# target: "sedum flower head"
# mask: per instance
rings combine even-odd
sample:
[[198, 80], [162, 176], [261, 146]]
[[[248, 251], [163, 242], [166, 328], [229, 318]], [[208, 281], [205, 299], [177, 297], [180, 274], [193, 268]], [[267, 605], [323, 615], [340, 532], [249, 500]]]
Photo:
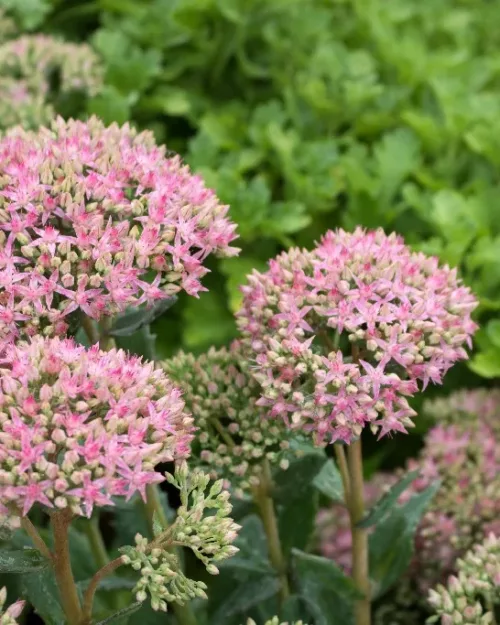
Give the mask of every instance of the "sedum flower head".
[[185, 412], [180, 390], [174, 386], [162, 371], [136, 357], [129, 357], [122, 350], [100, 351], [96, 345], [87, 351], [69, 339], [35, 337], [29, 344], [22, 342], [8, 347], [0, 369], [0, 496], [4, 504], [19, 509], [25, 516], [35, 503], [58, 509], [69, 508], [76, 514], [90, 516], [94, 505], [100, 506], [112, 504], [111, 497], [117, 495], [131, 497], [137, 490], [144, 498], [146, 486], [164, 480], [154, 469], [158, 463], [188, 457], [193, 428], [191, 417]]
[[25, 601], [19, 600], [12, 604], [4, 611], [3, 609], [7, 596], [7, 591], [4, 586], [0, 591], [0, 625], [18, 625], [17, 619], [21, 614], [23, 610], [25, 605]]
[[414, 414], [406, 398], [430, 382], [441, 383], [444, 374], [456, 362], [467, 357], [464, 345], [469, 344], [476, 327], [469, 316], [477, 303], [469, 290], [461, 285], [453, 268], [439, 267], [437, 259], [411, 252], [397, 235], [386, 236], [382, 230], [370, 232], [358, 228], [355, 232], [329, 231], [313, 251], [293, 249], [271, 261], [267, 273], [254, 271], [243, 288], [244, 298], [238, 321], [248, 348], [253, 352], [258, 368], [255, 375], [262, 387], [262, 405], [268, 406], [273, 416], [283, 418], [291, 428], [313, 432], [317, 442], [353, 441], [367, 424], [381, 436], [396, 431], [405, 432]]
[[[432, 428], [427, 435], [424, 446], [418, 458], [408, 462], [407, 471], [419, 470], [420, 475], [400, 497], [400, 502], [404, 502], [439, 479], [441, 485], [430, 503], [416, 530], [414, 556], [410, 567], [397, 589], [401, 606], [406, 604], [414, 607], [429, 590], [456, 570], [456, 561], [476, 543], [481, 541], [491, 532], [500, 535], [500, 452], [498, 432], [498, 422], [500, 415], [500, 398], [496, 391], [476, 390], [456, 393], [447, 398], [426, 402], [424, 411], [445, 423]], [[351, 561], [350, 556], [351, 539], [346, 511], [339, 504], [329, 509], [321, 511], [317, 519], [319, 549], [325, 557], [330, 557], [348, 569]], [[379, 498], [386, 484], [392, 484], [398, 476], [377, 474], [367, 486], [366, 497], [369, 504]]]
[[7, 128], [18, 124], [27, 128], [35, 128], [40, 125], [48, 123], [54, 116], [54, 105], [59, 97], [75, 91], [93, 96], [100, 90], [103, 80], [103, 70], [100, 61], [90, 46], [83, 44], [73, 44], [49, 36], [39, 35], [26, 35], [0, 44], [0, 63], [1, 127]]
[[72, 313], [83, 313], [95, 319], [122, 311], [127, 307], [162, 299], [182, 289], [194, 296], [203, 289], [199, 280], [208, 270], [202, 265], [209, 254], [232, 255], [236, 250], [228, 245], [235, 237], [235, 226], [226, 217], [227, 207], [221, 205], [215, 195], [175, 157], [166, 157], [164, 148], [157, 147], [150, 132], [138, 133], [127, 125], [107, 127], [95, 117], [86, 122], [57, 119], [47, 128], [31, 134], [16, 128], [0, 142], [0, 161], [3, 167], [0, 182], [0, 340], [7, 341], [19, 333], [19, 325], [28, 335], [61, 333], [67, 331]]
[[421, 491], [437, 479], [441, 480], [441, 485], [422, 520], [417, 531], [414, 569], [417, 585], [425, 591], [432, 585], [440, 581], [454, 569], [456, 559], [475, 543], [480, 541], [491, 532], [500, 533], [500, 454], [498, 422], [500, 415], [500, 395], [496, 392], [479, 390], [454, 393], [448, 398], [425, 403], [424, 410], [445, 422], [430, 430], [419, 458], [409, 461], [408, 470], [419, 469], [422, 475], [411, 486], [406, 495]]
[[182, 353], [163, 363], [164, 370], [172, 381], [181, 387], [187, 408], [193, 415], [198, 431], [194, 448], [198, 450], [203, 468], [209, 469], [212, 479], [222, 478], [228, 480], [240, 495], [251, 487], [259, 484], [263, 458], [286, 469], [290, 453], [287, 429], [276, 420], [268, 419], [267, 410], [259, 406], [260, 388], [251, 375], [249, 364], [245, 358], [240, 342], [234, 342], [229, 349], [212, 349], [198, 357], [191, 354]]
[[500, 389], [492, 389], [480, 388], [471, 390], [464, 389], [455, 392], [448, 396], [427, 400], [424, 404], [424, 412], [438, 424], [456, 425], [463, 429], [473, 429], [485, 423], [494, 430], [496, 435], [500, 434]]
[[[429, 591], [428, 600], [436, 614], [427, 621], [431, 623], [439, 622], [443, 625], [492, 625], [495, 621], [491, 609], [500, 597], [500, 539], [491, 533], [483, 542], [473, 547], [457, 564], [458, 575], [449, 577], [446, 586], [440, 585], [434, 590]], [[483, 607], [485, 603], [488, 608]]]

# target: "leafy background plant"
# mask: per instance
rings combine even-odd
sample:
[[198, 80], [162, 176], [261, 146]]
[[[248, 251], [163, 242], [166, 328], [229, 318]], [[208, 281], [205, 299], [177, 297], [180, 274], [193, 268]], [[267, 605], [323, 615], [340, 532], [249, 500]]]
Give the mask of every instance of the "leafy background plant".
[[[196, 352], [227, 343], [236, 334], [232, 315], [241, 301], [238, 288], [251, 268], [263, 268], [269, 258], [290, 245], [310, 246], [327, 228], [363, 226], [399, 231], [414, 248], [438, 255], [443, 262], [458, 266], [464, 278], [481, 299], [477, 317], [481, 324], [471, 362], [455, 369], [445, 380], [444, 393], [457, 387], [493, 384], [500, 375], [500, 98], [500, 12], [496, 3], [485, 0], [392, 0], [183, 0], [0, 0], [0, 5], [14, 17], [20, 29], [46, 32], [92, 43], [106, 67], [105, 88], [81, 109], [73, 102], [72, 115], [98, 114], [106, 122], [130, 120], [141, 128], [151, 128], [159, 140], [182, 155], [231, 208], [232, 217], [239, 225], [241, 257], [212, 263], [206, 285], [210, 290], [198, 300], [181, 296], [175, 306], [131, 336], [115, 337], [118, 344], [151, 357], [168, 357], [181, 348]], [[264, 556], [228, 562], [218, 581], [222, 603], [215, 589], [207, 609], [211, 618], [238, 624], [241, 611], [256, 609], [256, 617], [273, 614], [273, 575]], [[294, 506], [294, 497], [283, 499], [281, 515], [301, 513], [310, 527], [320, 497], [338, 498], [338, 476], [320, 467], [306, 478], [307, 506]], [[303, 593], [287, 606], [288, 618], [298, 618], [313, 577], [322, 575], [291, 528], [286, 540]], [[415, 435], [369, 449], [368, 471], [398, 465], [417, 448], [426, 424], [420, 419]], [[242, 503], [239, 519], [247, 518], [239, 542], [254, 545], [257, 523]], [[235, 612], [234, 598], [227, 596], [226, 575], [241, 579], [238, 595], [243, 603]], [[117, 531], [126, 531], [123, 514]], [[122, 513], [134, 515], [133, 506]], [[307, 488], [313, 479], [317, 489]]]

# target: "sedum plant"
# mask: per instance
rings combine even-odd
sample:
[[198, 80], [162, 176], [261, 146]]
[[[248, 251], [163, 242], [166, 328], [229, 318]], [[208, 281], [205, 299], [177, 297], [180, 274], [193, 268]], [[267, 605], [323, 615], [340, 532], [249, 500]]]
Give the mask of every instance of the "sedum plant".
[[[467, 357], [464, 345], [469, 345], [476, 326], [470, 315], [477, 303], [469, 289], [461, 285], [454, 269], [439, 266], [437, 259], [410, 252], [399, 237], [378, 231], [367, 232], [359, 228], [353, 233], [329, 231], [313, 251], [293, 249], [270, 261], [267, 273], [253, 272], [243, 288], [243, 304], [237, 316], [245, 347], [256, 364], [254, 376], [262, 387], [262, 399], [257, 403], [268, 408], [270, 416], [283, 421], [293, 430], [311, 433], [316, 444], [334, 443], [350, 520], [352, 539], [352, 577], [360, 596], [355, 603], [355, 625], [368, 625], [371, 621], [368, 532], [363, 523], [365, 512], [362, 456], [360, 435], [367, 426], [381, 438], [391, 432], [407, 432], [415, 413], [406, 400], [430, 382], [441, 383], [443, 376], [454, 363]], [[342, 446], [347, 443], [347, 457]]]
[[97, 54], [86, 44], [75, 44], [64, 41], [59, 38], [41, 35], [24, 35], [0, 43], [0, 69], [1, 119], [0, 126], [4, 129], [18, 125], [34, 129], [41, 125], [48, 124], [54, 116], [56, 111], [65, 103], [60, 101], [74, 93], [91, 97], [101, 90], [103, 83], [103, 67]]

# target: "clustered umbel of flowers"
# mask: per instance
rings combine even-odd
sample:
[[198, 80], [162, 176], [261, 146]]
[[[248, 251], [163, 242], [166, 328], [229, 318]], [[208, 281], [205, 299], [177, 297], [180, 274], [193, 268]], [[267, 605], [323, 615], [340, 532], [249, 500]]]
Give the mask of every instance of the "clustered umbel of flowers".
[[468, 288], [461, 285], [453, 268], [439, 266], [437, 259], [413, 252], [394, 233], [387, 237], [382, 230], [369, 232], [359, 228], [355, 232], [329, 231], [313, 251], [292, 249], [271, 261], [267, 273], [253, 272], [243, 290], [244, 298], [239, 317], [239, 327], [256, 362], [255, 376], [263, 388], [261, 404], [268, 407], [271, 415], [282, 418], [291, 427], [313, 433], [317, 443], [352, 442], [367, 424], [381, 436], [396, 431], [405, 432], [414, 414], [406, 399], [418, 390], [419, 381], [424, 389], [429, 382], [441, 383], [444, 374], [455, 362], [468, 357], [463, 345], [469, 345], [476, 327], [469, 315], [477, 303]]
[[73, 92], [95, 95], [100, 90], [103, 80], [103, 70], [101, 62], [91, 47], [85, 44], [70, 43], [45, 35], [25, 35], [0, 44], [0, 126], [5, 129], [19, 124], [29, 129], [48, 123], [55, 115], [54, 106], [61, 95]]
[[180, 390], [172, 384], [163, 371], [137, 357], [129, 357], [122, 350], [100, 351], [96, 345], [88, 350], [68, 339], [34, 337], [29, 343], [21, 341], [8, 347], [0, 365], [0, 498], [5, 506], [17, 508], [25, 516], [35, 503], [54, 509], [70, 508], [74, 514], [90, 516], [94, 506], [110, 505], [115, 494], [129, 498], [137, 491], [144, 497], [146, 486], [165, 479], [154, 469], [158, 463], [186, 458], [190, 452], [189, 446], [193, 435], [192, 417], [185, 412]]
[[21, 614], [23, 610], [25, 605], [25, 601], [19, 600], [12, 604], [4, 611], [3, 607], [6, 601], [7, 595], [7, 591], [4, 586], [0, 591], [0, 625], [18, 625], [18, 621], [16, 620]]
[[[438, 419], [443, 417], [444, 425], [438, 425], [430, 430], [419, 458], [409, 461], [408, 470], [419, 469], [421, 474], [404, 495], [409, 496], [424, 489], [437, 479], [441, 480], [441, 485], [420, 523], [417, 531], [414, 563], [411, 572], [418, 587], [424, 592], [432, 585], [443, 580], [454, 568], [456, 559], [475, 543], [480, 541], [491, 532], [500, 533], [500, 452], [498, 422], [500, 415], [500, 396], [498, 392], [478, 391], [462, 391], [443, 400], [427, 403], [424, 408]], [[460, 410], [456, 410], [460, 402]]]
[[424, 412], [437, 423], [442, 424], [457, 425], [464, 428], [471, 429], [478, 427], [481, 423], [485, 423], [495, 431], [495, 435], [500, 434], [500, 389], [486, 389], [481, 388], [470, 390], [465, 389], [456, 391], [449, 396], [441, 397], [431, 400], [427, 400], [424, 404]]
[[443, 625], [490, 625], [495, 622], [492, 612], [493, 606], [498, 601], [500, 594], [500, 539], [491, 533], [483, 542], [473, 547], [457, 564], [458, 575], [449, 577], [446, 586], [439, 585], [436, 590], [431, 590], [428, 599], [436, 614], [427, 621], [430, 623], [439, 622]]
[[[289, 624], [288, 622], [280, 622], [280, 619], [276, 616], [274, 616], [274, 617], [267, 621], [266, 621], [265, 625], [304, 625], [303, 621], [297, 621]], [[255, 621], [253, 619], [249, 618], [247, 621], [246, 625], [256, 625]]]
[[227, 349], [212, 349], [198, 357], [182, 352], [162, 364], [170, 379], [182, 389], [187, 408], [192, 414], [198, 430], [194, 445], [198, 452], [203, 468], [209, 471], [213, 480], [221, 477], [231, 483], [237, 495], [241, 495], [259, 483], [264, 457], [272, 464], [287, 468], [291, 452], [288, 431], [283, 424], [267, 417], [266, 409], [258, 406], [257, 402], [260, 397], [260, 387], [253, 378], [240, 342], [236, 341]]
[[[500, 452], [499, 439], [494, 427], [500, 416], [500, 394], [484, 390], [454, 393], [448, 398], [425, 403], [424, 411], [445, 422], [432, 428], [427, 435], [424, 446], [418, 458], [408, 461], [407, 471], [419, 470], [420, 475], [399, 498], [401, 502], [424, 490], [437, 480], [441, 481], [440, 488], [432, 500], [417, 529], [415, 554], [408, 575], [421, 594], [425, 593], [430, 587], [443, 580], [454, 570], [456, 560], [475, 543], [481, 540], [490, 532], [500, 533]], [[335, 560], [345, 567], [349, 567], [351, 539], [348, 530], [347, 512], [338, 504], [332, 508], [320, 511], [317, 521], [319, 548], [322, 554]], [[383, 491], [397, 479], [397, 475], [376, 474], [366, 486], [366, 497], [369, 504], [379, 498]], [[460, 402], [461, 410], [454, 412]]]
[[150, 132], [138, 133], [128, 125], [107, 127], [94, 116], [86, 122], [58, 119], [35, 133], [14, 129], [0, 142], [0, 346], [11, 341], [22, 332], [28, 335], [66, 333], [74, 317], [82, 313], [96, 319], [104, 315], [114, 315], [130, 306], [149, 305], [183, 289], [192, 296], [203, 290], [200, 280], [208, 270], [203, 264], [208, 254], [231, 255], [238, 251], [228, 245], [235, 237], [235, 227], [226, 216], [228, 207], [221, 205], [213, 192], [176, 157], [168, 158], [163, 147], [157, 147]]
[[215, 562], [219, 562], [234, 555], [238, 550], [233, 544], [240, 527], [229, 517], [232, 507], [229, 501], [229, 493], [222, 490], [222, 480], [215, 482], [205, 494], [211, 477], [197, 469], [189, 471], [185, 462], [176, 469], [175, 475], [167, 474], [167, 480], [180, 491], [181, 505], [178, 510], [175, 522], [169, 528], [163, 528], [156, 520], [154, 530], [155, 539], [149, 545], [147, 539], [138, 534], [135, 539], [136, 545], [122, 548], [124, 562], [142, 574], [134, 590], [138, 601], [144, 601], [149, 592], [153, 609], [166, 611], [168, 602], [176, 601], [181, 604], [197, 597], [206, 598], [206, 586], [203, 582], [191, 580], [184, 575], [176, 552], [171, 548], [175, 545], [187, 547], [203, 562], [209, 574], [215, 575], [219, 572]]
[[[331, 559], [347, 573], [351, 574], [352, 560], [352, 543], [351, 530], [348, 510], [344, 504], [335, 502], [331, 507], [321, 509], [318, 513], [316, 519], [316, 528], [317, 548], [324, 557]], [[376, 473], [369, 481], [365, 482], [364, 498], [367, 509], [371, 508], [396, 481], [396, 476], [386, 473]]]

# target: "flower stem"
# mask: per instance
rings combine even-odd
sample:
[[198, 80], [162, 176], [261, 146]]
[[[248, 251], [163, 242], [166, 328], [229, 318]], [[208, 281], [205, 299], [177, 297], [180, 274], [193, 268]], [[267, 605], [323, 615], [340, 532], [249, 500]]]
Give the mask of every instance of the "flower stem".
[[355, 625], [370, 625], [371, 621], [370, 590], [368, 550], [368, 534], [366, 529], [357, 526], [364, 516], [364, 490], [362, 456], [361, 440], [359, 439], [348, 446], [348, 464], [350, 476], [350, 491], [348, 507], [350, 518], [352, 541], [352, 563], [353, 579], [359, 591], [363, 594], [363, 598], [356, 601], [355, 608]]
[[95, 561], [98, 567], [101, 568], [105, 566], [109, 563], [109, 558], [99, 527], [99, 521], [98, 517], [94, 517], [83, 524], [83, 528], [88, 540]]
[[92, 621], [92, 610], [95, 593], [101, 580], [113, 572], [118, 568], [123, 565], [123, 556], [121, 556], [104, 565], [92, 578], [87, 588], [84, 596], [84, 600], [82, 625], [90, 625]]
[[[145, 507], [148, 525], [151, 535], [154, 536], [153, 531], [153, 520], [155, 516], [165, 530], [169, 524], [165, 511], [161, 502], [159, 487], [155, 484], [151, 484], [146, 487], [146, 500]], [[179, 625], [197, 625], [197, 619], [189, 603], [182, 605], [173, 601], [172, 608]]]
[[99, 324], [99, 343], [100, 349], [104, 351], [108, 351], [116, 346], [115, 342], [112, 336], [109, 335], [109, 331], [112, 325], [112, 317], [103, 317]]
[[287, 573], [287, 567], [280, 540], [277, 520], [273, 501], [270, 495], [272, 488], [272, 479], [271, 472], [268, 460], [266, 458], [262, 464], [262, 472], [259, 486], [253, 489], [253, 495], [254, 501], [262, 521], [266, 535], [270, 560], [279, 577], [280, 583], [280, 602], [283, 603], [290, 595], [290, 591]]
[[350, 502], [350, 489], [351, 491], [349, 471], [346, 457], [344, 447], [342, 444], [336, 443], [334, 446], [338, 468], [341, 476], [343, 486], [344, 494], [344, 501], [347, 508], [349, 508]]
[[68, 510], [63, 510], [52, 515], [51, 519], [54, 538], [54, 551], [53, 558], [54, 570], [63, 609], [69, 625], [75, 625], [80, 623], [82, 613], [78, 594], [71, 566], [69, 544], [69, 531], [72, 515]]
[[36, 528], [32, 523], [27, 516], [25, 517], [21, 517], [21, 525], [22, 527], [31, 539], [35, 547], [48, 559], [52, 560], [52, 554]]
[[96, 328], [92, 319], [86, 315], [82, 313], [81, 320], [82, 327], [86, 334], [89, 341], [92, 345], [99, 341], [99, 334]]

